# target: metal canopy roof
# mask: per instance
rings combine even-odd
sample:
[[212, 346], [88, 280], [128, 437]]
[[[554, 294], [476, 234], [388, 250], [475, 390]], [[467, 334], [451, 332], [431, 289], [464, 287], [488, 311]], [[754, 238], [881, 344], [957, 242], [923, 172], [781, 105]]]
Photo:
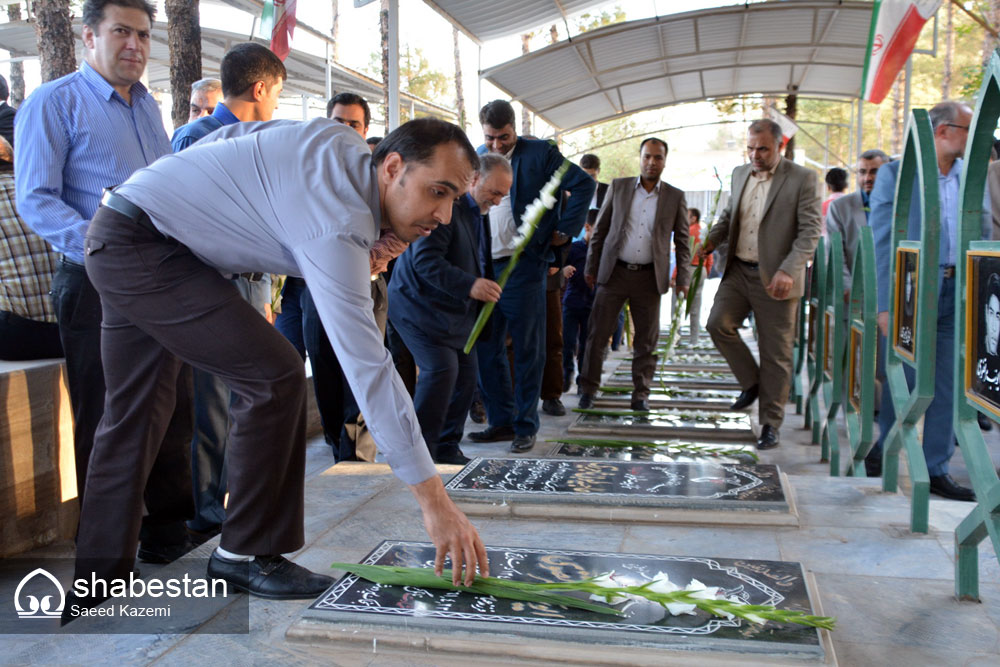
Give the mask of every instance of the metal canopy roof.
[[[288, 73], [283, 96], [296, 95], [315, 96], [326, 100], [326, 63], [325, 58], [293, 49], [284, 61]], [[170, 71], [166, 21], [153, 23], [150, 56], [147, 69], [149, 88], [170, 93]], [[235, 44], [248, 41], [246, 33], [236, 33], [202, 27], [202, 72], [205, 77], [218, 76], [222, 57]], [[382, 82], [338, 64], [331, 64], [331, 81], [334, 92], [348, 91], [358, 93], [374, 103], [382, 99]], [[28, 21], [0, 23], [0, 48], [8, 50], [15, 56], [38, 56], [38, 51], [34, 24]], [[401, 99], [407, 103], [412, 102], [418, 112], [454, 119], [456, 114], [453, 110], [401, 92]], [[76, 52], [78, 62], [83, 60], [83, 48], [80, 36], [81, 25], [77, 17], [72, 24], [77, 39]], [[267, 46], [268, 42], [256, 37], [252, 40]]]
[[787, 0], [779, 3], [763, 3], [717, 8], [621, 23], [592, 31], [482, 71], [481, 76], [509, 94], [559, 131], [571, 131], [621, 115], [680, 103], [750, 94], [786, 95], [790, 92], [817, 97], [856, 98], [859, 93], [872, 9], [871, 2], [844, 1]]
[[476, 43], [486, 40], [523, 32], [554, 21], [564, 20], [569, 16], [597, 6], [607, 4], [607, 0], [456, 0], [423, 0]]

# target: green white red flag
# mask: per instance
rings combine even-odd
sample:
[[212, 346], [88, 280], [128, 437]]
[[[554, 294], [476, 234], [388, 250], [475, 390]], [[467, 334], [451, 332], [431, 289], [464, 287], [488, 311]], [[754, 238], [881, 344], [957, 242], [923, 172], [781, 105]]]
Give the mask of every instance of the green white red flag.
[[270, 37], [270, 48], [281, 60], [285, 59], [290, 51], [290, 45], [296, 22], [295, 16], [297, 0], [266, 0], [261, 17], [261, 29], [264, 37]]
[[913, 50], [922, 28], [942, 4], [942, 0], [875, 0], [872, 15], [870, 31], [863, 75], [862, 99], [877, 105], [886, 97], [894, 81]]

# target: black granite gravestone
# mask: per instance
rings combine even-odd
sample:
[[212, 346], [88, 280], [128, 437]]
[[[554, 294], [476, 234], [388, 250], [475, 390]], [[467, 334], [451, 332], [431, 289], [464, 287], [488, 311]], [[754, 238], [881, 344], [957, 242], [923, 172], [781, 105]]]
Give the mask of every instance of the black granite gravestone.
[[622, 414], [583, 414], [568, 428], [568, 432], [608, 435], [658, 435], [670, 438], [691, 438], [698, 440], [752, 441], [756, 439], [749, 415], [745, 412], [719, 411], [675, 410], [659, 409], [644, 413]]
[[[343, 628], [340, 633], [316, 633], [334, 639], [361, 632], [377, 641], [378, 637], [413, 631], [446, 635], [450, 643], [473, 652], [485, 642], [496, 652], [498, 643], [529, 641], [555, 642], [575, 651], [584, 646], [597, 653], [608, 648], [620, 657], [622, 650], [646, 648], [667, 650], [731, 652], [765, 662], [770, 657], [822, 660], [824, 652], [818, 629], [803, 626], [775, 624], [754, 625], [737, 618], [729, 620], [698, 610], [692, 615], [672, 615], [659, 605], [645, 600], [630, 600], [614, 607], [625, 613], [623, 618], [538, 603], [526, 603], [460, 592], [375, 584], [350, 574], [343, 576], [303, 614], [309, 622], [330, 622]], [[614, 571], [615, 580], [633, 586], [667, 575], [673, 583], [686, 587], [694, 579], [749, 604], [766, 604], [785, 609], [813, 612], [809, 593], [801, 566], [793, 562], [741, 560], [684, 556], [668, 556], [487, 546], [491, 576], [534, 582], [576, 581]], [[435, 551], [430, 543], [384, 541], [365, 558], [362, 563], [411, 567], [433, 567]], [[421, 651], [434, 650], [434, 640], [422, 642]]]
[[[651, 408], [656, 409], [660, 408], [686, 410], [729, 410], [731, 405], [738, 397], [740, 392], [736, 389], [694, 389], [683, 387], [663, 387], [655, 383], [651, 389], [648, 400]], [[625, 386], [622, 391], [601, 390], [595, 398], [595, 406], [601, 408], [629, 408], [631, 400], [631, 387]]]
[[624, 461], [682, 462], [704, 462], [753, 464], [756, 460], [749, 454], [755, 450], [750, 444], [744, 445], [721, 443], [697, 443], [672, 440], [655, 440], [655, 447], [641, 444], [612, 446], [597, 444], [584, 444], [580, 442], [554, 442], [547, 455], [589, 459], [608, 459]]
[[[727, 371], [673, 371], [655, 372], [652, 379], [652, 387], [661, 386], [668, 388], [676, 387], [714, 389], [739, 389], [739, 384], [734, 376]], [[631, 369], [627, 371], [615, 371], [608, 378], [605, 384], [613, 386], [632, 385]]]
[[788, 512], [788, 507], [778, 468], [773, 465], [747, 465], [710, 462], [665, 463], [609, 460], [603, 461], [527, 458], [477, 458], [468, 464], [447, 483], [445, 488], [454, 500], [514, 503], [522, 499], [535, 503], [572, 503], [696, 509], [742, 509]]

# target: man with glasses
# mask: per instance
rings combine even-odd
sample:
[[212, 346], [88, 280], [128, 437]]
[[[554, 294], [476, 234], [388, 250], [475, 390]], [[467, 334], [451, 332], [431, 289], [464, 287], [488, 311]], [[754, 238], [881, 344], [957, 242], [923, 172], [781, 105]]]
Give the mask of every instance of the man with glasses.
[[[949, 461], [955, 449], [952, 407], [954, 384], [953, 372], [954, 334], [955, 265], [957, 260], [959, 188], [962, 162], [972, 117], [972, 109], [963, 102], [945, 101], [934, 106], [929, 112], [937, 158], [940, 213], [937, 340], [935, 350], [919, 350], [924, 354], [934, 354], [935, 372], [934, 397], [925, 415], [922, 443], [930, 480], [930, 492], [949, 499], [975, 501], [973, 490], [955, 484], [949, 473]], [[881, 346], [888, 334], [888, 317], [890, 258], [894, 250], [892, 246], [892, 223], [896, 186], [900, 165], [898, 160], [880, 168], [870, 198], [870, 224], [873, 229], [876, 253], [878, 318]], [[883, 443], [896, 418], [890, 392], [884, 390], [879, 414], [880, 436], [865, 462], [868, 476], [880, 476]], [[907, 239], [919, 240], [921, 232], [921, 198], [916, 183], [909, 213]], [[987, 203], [983, 210], [982, 238], [989, 238], [991, 226], [990, 207]], [[907, 381], [913, 383], [913, 370], [906, 366]]]

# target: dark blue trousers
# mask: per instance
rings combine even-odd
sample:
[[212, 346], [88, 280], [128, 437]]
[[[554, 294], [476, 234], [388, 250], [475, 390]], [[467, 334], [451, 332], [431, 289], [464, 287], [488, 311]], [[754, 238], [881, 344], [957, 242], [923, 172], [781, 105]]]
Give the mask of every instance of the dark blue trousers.
[[[563, 306], [563, 360], [564, 376], [573, 379], [574, 370], [578, 372], [582, 369], [588, 328], [588, 322], [591, 312], [591, 308], [576, 308]], [[574, 369], [574, 358], [577, 361]]]
[[301, 296], [305, 288], [305, 281], [300, 277], [288, 276], [282, 290], [281, 311], [275, 319], [275, 326], [292, 344], [304, 360], [306, 356], [306, 352], [303, 335]]
[[463, 436], [465, 420], [471, 406], [476, 385], [477, 370], [476, 355], [466, 354], [461, 350], [436, 343], [433, 339], [410, 327], [396, 325], [396, 330], [410, 351], [419, 370], [414, 397], [414, 406], [423, 437], [434, 459], [456, 451]]
[[[533, 272], [534, 267], [520, 266], [514, 272], [518, 280], [513, 279], [507, 284], [491, 318], [491, 335], [477, 342], [475, 350], [478, 357], [480, 384], [490, 426], [512, 426], [518, 436], [531, 436], [538, 432], [539, 425], [538, 408], [545, 357], [545, 332], [546, 308], [544, 266]], [[509, 331], [512, 338], [514, 354], [514, 381], [512, 386], [505, 342]], [[495, 261], [495, 270], [498, 275], [503, 269], [503, 263]], [[529, 270], [538, 275], [525, 275]]]

